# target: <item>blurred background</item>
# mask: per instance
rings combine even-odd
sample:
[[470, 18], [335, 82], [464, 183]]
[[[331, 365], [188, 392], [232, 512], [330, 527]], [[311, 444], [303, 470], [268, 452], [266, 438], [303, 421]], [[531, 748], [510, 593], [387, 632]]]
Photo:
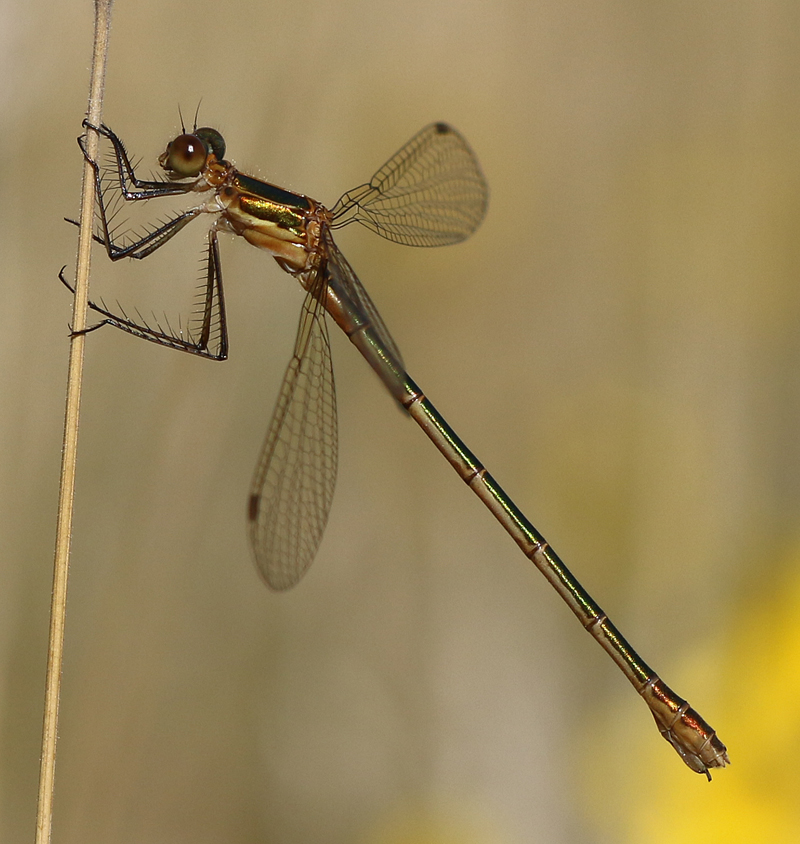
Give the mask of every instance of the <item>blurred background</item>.
[[[247, 488], [294, 337], [303, 291], [264, 254], [229, 237], [222, 242], [231, 342], [230, 361], [217, 365], [103, 329], [87, 342], [53, 841], [57, 844], [253, 842], [344, 844], [797, 841], [800, 836], [800, 631], [800, 6], [793, 0], [622, 3], [615, 0], [285, 3], [119, 0], [114, 12], [104, 117], [148, 169], [179, 127], [178, 108], [225, 133], [229, 157], [252, 174], [329, 203], [364, 180], [420, 128], [434, 119], [451, 121], [469, 139], [493, 191], [487, 221], [469, 242], [442, 250], [403, 249], [354, 226], [337, 237], [403, 350], [410, 373], [650, 664], [718, 730], [733, 763], [710, 783], [688, 770], [662, 739], [635, 692], [411, 421], [403, 417], [347, 339], [333, 335], [340, 415], [340, 473], [331, 518], [316, 562], [299, 588], [279, 596], [264, 589], [251, 562], [244, 525]], [[86, 105], [92, 4], [10, 0], [2, 6], [2, 257], [0, 365], [0, 841], [21, 843], [33, 835], [71, 296], [56, 280], [61, 265], [73, 276], [76, 232], [61, 218], [77, 215], [82, 160], [75, 142]], [[114, 266], [95, 249], [92, 284], [112, 301], [114, 280], [131, 272], [145, 310], [158, 309], [172, 278], [152, 265]], [[194, 274], [198, 253], [177, 238], [169, 258]]]

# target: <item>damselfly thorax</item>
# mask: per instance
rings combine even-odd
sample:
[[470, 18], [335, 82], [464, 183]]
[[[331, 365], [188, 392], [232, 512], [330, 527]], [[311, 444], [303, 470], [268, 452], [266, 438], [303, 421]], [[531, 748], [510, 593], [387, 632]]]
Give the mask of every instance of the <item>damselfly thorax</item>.
[[321, 226], [331, 222], [331, 213], [319, 203], [303, 195], [294, 193], [242, 173], [230, 162], [223, 158], [225, 145], [221, 135], [213, 129], [203, 127], [192, 134], [183, 134], [169, 144], [158, 160], [170, 179], [177, 180], [193, 176], [198, 164], [202, 161], [202, 166], [190, 190], [198, 193], [213, 191], [213, 195], [206, 203], [206, 212], [220, 215], [214, 225], [216, 230], [242, 236], [247, 242], [270, 253], [286, 271], [299, 275], [312, 269], [319, 247]]

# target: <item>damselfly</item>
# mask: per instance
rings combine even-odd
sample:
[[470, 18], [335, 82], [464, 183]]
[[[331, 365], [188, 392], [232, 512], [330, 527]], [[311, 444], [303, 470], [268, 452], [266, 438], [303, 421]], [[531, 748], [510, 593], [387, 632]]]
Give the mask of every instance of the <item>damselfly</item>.
[[[648, 705], [661, 732], [692, 770], [710, 776], [709, 769], [729, 763], [726, 747], [697, 712], [673, 692], [637, 654], [543, 538], [460, 439], [408, 375], [398, 349], [366, 291], [333, 240], [332, 231], [355, 221], [399, 245], [426, 246], [453, 244], [471, 236], [486, 214], [488, 189], [476, 157], [461, 135], [446, 123], [434, 123], [419, 132], [364, 184], [344, 194], [330, 210], [312, 199], [246, 175], [225, 159], [225, 139], [214, 128], [183, 129], [158, 159], [167, 179], [140, 180], [119, 136], [105, 126], [87, 126], [112, 144], [108, 166], [89, 158], [83, 138], [78, 141], [94, 172], [100, 224], [95, 237], [112, 260], [149, 257], [198, 216], [208, 221], [199, 305], [186, 328], [176, 331], [89, 303], [104, 323], [159, 344], [217, 360], [227, 358], [228, 342], [218, 238], [219, 232], [233, 233], [271, 254], [283, 270], [295, 276], [306, 292], [294, 349], [252, 483], [248, 506], [250, 537], [259, 572], [269, 587], [280, 591], [297, 584], [315, 557], [331, 507], [337, 464], [337, 425], [333, 374], [325, 313], [329, 314], [367, 360], [393, 396], [423, 430], [625, 674]], [[131, 202], [195, 194], [199, 202], [162, 220], [135, 236], [114, 229], [112, 208], [117, 200]]]

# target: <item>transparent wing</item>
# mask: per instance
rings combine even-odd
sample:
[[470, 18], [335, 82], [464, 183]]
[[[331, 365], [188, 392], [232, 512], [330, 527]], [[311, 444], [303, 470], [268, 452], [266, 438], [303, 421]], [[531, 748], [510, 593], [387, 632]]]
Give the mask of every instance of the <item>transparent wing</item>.
[[330, 283], [335, 290], [342, 289], [361, 311], [362, 317], [371, 324], [384, 345], [395, 358], [401, 368], [405, 368], [398, 348], [382, 319], [377, 309], [352, 268], [335, 243], [329, 229], [325, 228], [322, 237], [327, 257], [327, 271]]
[[340, 198], [332, 210], [335, 228], [347, 225], [355, 220], [383, 237], [398, 243], [415, 246], [439, 246], [459, 242], [473, 233], [485, 215], [488, 199], [488, 187], [475, 156], [465, 140], [454, 128], [444, 123], [434, 123], [423, 129], [378, 170], [369, 183], [349, 191]]
[[268, 433], [258, 462], [249, 500], [250, 537], [259, 572], [269, 587], [276, 590], [288, 589], [299, 581], [314, 559], [329, 515], [337, 471], [337, 417], [329, 338], [321, 299], [326, 289], [320, 275], [320, 283], [313, 286], [304, 302], [293, 356], [286, 371]]

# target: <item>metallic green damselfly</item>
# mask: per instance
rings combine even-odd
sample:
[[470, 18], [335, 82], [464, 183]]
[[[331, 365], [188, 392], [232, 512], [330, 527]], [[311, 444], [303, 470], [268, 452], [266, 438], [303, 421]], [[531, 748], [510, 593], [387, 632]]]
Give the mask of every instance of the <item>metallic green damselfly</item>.
[[[330, 315], [375, 370], [396, 401], [408, 412], [624, 673], [648, 705], [661, 732], [691, 769], [711, 778], [709, 770], [729, 763], [726, 749], [713, 730], [685, 701], [676, 695], [636, 653], [544, 539], [461, 440], [405, 371], [401, 355], [372, 301], [333, 240], [332, 231], [355, 221], [399, 245], [428, 246], [454, 244], [473, 234], [485, 215], [489, 191], [477, 160], [462, 136], [448, 124], [434, 123], [419, 132], [364, 184], [344, 194], [330, 210], [312, 199], [243, 174], [225, 158], [225, 141], [217, 130], [205, 127], [181, 132], [158, 159], [167, 179], [139, 180], [121, 139], [106, 126], [85, 126], [112, 144], [108, 165], [89, 159], [83, 139], [78, 140], [95, 173], [99, 228], [95, 236], [112, 260], [149, 257], [198, 216], [209, 221], [199, 307], [186, 328], [176, 332], [90, 302], [104, 323], [159, 344], [219, 361], [227, 358], [228, 342], [218, 238], [220, 232], [235, 234], [271, 254], [306, 290], [295, 346], [253, 480], [248, 505], [250, 537], [259, 573], [269, 587], [280, 591], [297, 584], [315, 557], [332, 503], [337, 461], [336, 403], [326, 313]], [[198, 202], [133, 236], [117, 230], [111, 223], [113, 203], [197, 194]]]

